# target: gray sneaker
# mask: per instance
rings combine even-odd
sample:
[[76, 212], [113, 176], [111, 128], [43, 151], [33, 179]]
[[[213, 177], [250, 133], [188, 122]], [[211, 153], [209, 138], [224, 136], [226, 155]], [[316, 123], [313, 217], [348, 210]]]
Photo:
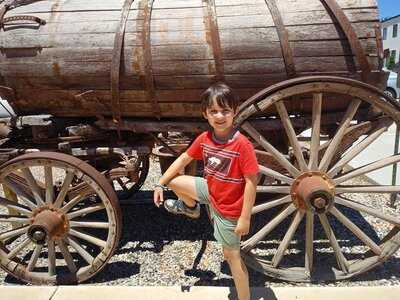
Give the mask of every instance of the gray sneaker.
[[200, 214], [200, 207], [199, 203], [196, 203], [196, 205], [194, 208], [190, 208], [187, 206], [185, 204], [182, 200], [178, 199], [179, 200], [171, 199], [166, 199], [164, 202], [164, 208], [169, 212], [175, 214], [182, 214], [188, 216], [186, 217], [195, 218], [199, 218]]

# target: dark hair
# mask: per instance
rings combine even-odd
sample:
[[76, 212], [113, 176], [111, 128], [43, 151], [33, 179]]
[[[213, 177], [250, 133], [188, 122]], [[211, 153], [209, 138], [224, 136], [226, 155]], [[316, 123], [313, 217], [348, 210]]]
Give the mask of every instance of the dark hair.
[[213, 105], [213, 100], [215, 99], [217, 104], [222, 108], [227, 107], [231, 109], [236, 110], [238, 106], [238, 101], [233, 91], [229, 86], [222, 82], [218, 82], [210, 86], [201, 96], [201, 106], [202, 112], [206, 112], [206, 109]]

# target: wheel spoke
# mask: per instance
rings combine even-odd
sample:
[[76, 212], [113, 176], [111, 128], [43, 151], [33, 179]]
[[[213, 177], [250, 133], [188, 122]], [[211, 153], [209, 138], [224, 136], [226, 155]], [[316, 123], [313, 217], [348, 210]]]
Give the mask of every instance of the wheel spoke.
[[277, 206], [285, 204], [291, 202], [291, 195], [288, 195], [281, 198], [275, 200], [269, 201], [265, 203], [259, 204], [254, 206], [252, 210], [252, 214], [255, 214], [262, 211], [270, 209]]
[[327, 236], [334, 251], [337, 262], [339, 266], [342, 270], [343, 272], [348, 273], [349, 268], [349, 264], [345, 257], [344, 256], [340, 248], [340, 246], [338, 242], [330, 225], [326, 215], [324, 214], [318, 214], [320, 220], [324, 230]]
[[257, 186], [257, 192], [262, 193], [278, 193], [289, 194], [290, 192], [290, 186], [280, 185], [270, 185], [268, 186]]
[[11, 260], [12, 259], [16, 256], [23, 250], [27, 247], [29, 246], [29, 245], [32, 241], [27, 237], [15, 247], [14, 247], [12, 251], [11, 251], [7, 254], [7, 258]]
[[70, 227], [75, 227], [92, 228], [99, 228], [108, 229], [110, 225], [110, 223], [106, 222], [84, 222], [70, 221], [69, 223]]
[[106, 241], [100, 239], [74, 229], [70, 229], [70, 235], [72, 235], [79, 238], [87, 241], [102, 248], [105, 248], [106, 246]]
[[13, 223], [22, 224], [26, 224], [30, 223], [30, 219], [28, 218], [23, 218], [18, 216], [20, 215], [8, 215], [0, 214], [0, 223]]
[[313, 101], [312, 122], [312, 126], [310, 152], [310, 156], [309, 163], [308, 167], [312, 170], [318, 170], [318, 155], [320, 144], [320, 131], [321, 115], [322, 97], [322, 93], [314, 93], [313, 96]]
[[347, 110], [335, 135], [329, 144], [329, 145], [320, 162], [319, 167], [320, 171], [326, 172], [337, 149], [345, 134], [345, 132], [354, 116], [361, 102], [362, 101], [358, 99], [354, 99], [350, 104]]
[[343, 197], [336, 196], [335, 199], [335, 203], [351, 208], [358, 211], [366, 213], [375, 217], [381, 219], [390, 223], [397, 226], [400, 226], [400, 218], [392, 216], [386, 215], [383, 213], [374, 208], [369, 207], [363, 204], [347, 199], [341, 198]]
[[46, 193], [45, 197], [46, 201], [46, 204], [50, 204], [53, 203], [54, 199], [54, 191], [53, 176], [52, 167], [50, 166], [46, 166], [44, 167], [45, 179]]
[[83, 200], [88, 196], [93, 193], [92, 189], [88, 187], [88, 188], [82, 191], [80, 191], [78, 195], [77, 195], [67, 203], [61, 209], [62, 212], [66, 213], [70, 210], [76, 205]]
[[54, 207], [59, 208], [60, 208], [64, 200], [70, 186], [75, 175], [73, 171], [69, 170], [67, 170], [65, 178], [60, 191], [54, 203]]
[[22, 168], [21, 171], [29, 186], [31, 190], [37, 205], [44, 205], [44, 203], [42, 195], [42, 190], [37, 183], [31, 171], [30, 171], [29, 167], [25, 167], [27, 168]]
[[280, 116], [282, 124], [283, 124], [291, 146], [292, 146], [293, 150], [301, 171], [305, 171], [309, 169], [308, 168], [304, 159], [304, 157], [302, 153], [301, 147], [297, 139], [297, 137], [289, 116], [283, 101], [278, 101], [274, 104]]
[[285, 252], [288, 248], [291, 240], [292, 240], [293, 236], [299, 225], [302, 219], [303, 219], [304, 213], [300, 211], [298, 211], [294, 217], [290, 226], [279, 246], [277, 250], [277, 251], [272, 259], [272, 266], [276, 268], [279, 264], [283, 257]]
[[280, 151], [279, 151], [266, 140], [249, 122], [245, 122], [242, 126], [243, 129], [258, 143], [276, 159], [293, 177], [297, 177], [300, 173], [300, 171], [293, 166]]
[[386, 166], [391, 165], [400, 161], [400, 155], [394, 155], [374, 162], [359, 168], [350, 171], [346, 173], [339, 177], [333, 179], [334, 183], [337, 185], [348, 180], [353, 178], [382, 168]]
[[36, 244], [34, 251], [28, 264], [27, 269], [28, 271], [32, 271], [35, 267], [38, 259], [40, 255], [41, 251], [43, 247], [43, 245]]
[[35, 203], [31, 200], [35, 200], [29, 194], [25, 192], [23, 188], [20, 187], [18, 183], [17, 183], [12, 180], [5, 178], [3, 182], [11, 191], [17, 195], [19, 195], [22, 202], [31, 209], [33, 210], [34, 209], [37, 207]]
[[278, 172], [264, 166], [260, 165], [259, 164], [259, 169], [261, 174], [272, 177], [275, 179], [282, 181], [288, 184], [292, 184], [294, 181], [294, 179], [286, 176]]
[[89, 254], [79, 243], [78, 241], [71, 236], [70, 236], [66, 238], [66, 240], [70, 246], [76, 250], [77, 252], [87, 263], [92, 264], [94, 260], [94, 257]]
[[21, 205], [15, 202], [2, 197], [0, 197], [0, 206], [5, 206], [8, 208], [13, 209], [18, 212], [24, 215], [31, 216], [32, 214], [32, 213], [29, 209], [29, 207]]
[[285, 219], [293, 213], [296, 209], [296, 207], [292, 204], [291, 204], [286, 208], [260, 230], [249, 239], [244, 242], [243, 241], [243, 245], [242, 250], [246, 251], [246, 252], [253, 248], [253, 247], [269, 233], [278, 225]]
[[356, 225], [344, 215], [336, 208], [332, 207], [330, 211], [330, 212], [353, 233], [362, 241], [368, 246], [369, 246], [374, 253], [378, 255], [380, 255], [382, 251], [380, 247], [371, 239]]
[[338, 186], [334, 189], [336, 194], [349, 193], [393, 193], [400, 192], [400, 186], [382, 185], [384, 186], [378, 185], [357, 185], [353, 186]]
[[56, 259], [55, 246], [55, 242], [51, 240], [48, 243], [48, 273], [51, 277], [52, 276], [56, 274]]
[[67, 214], [68, 219], [72, 219], [98, 211], [104, 209], [105, 207], [103, 203], [99, 203], [101, 204], [95, 204], [85, 208], [78, 210], [72, 212]]
[[311, 212], [307, 212], [306, 215], [306, 231], [305, 252], [305, 266], [306, 272], [308, 276], [311, 276], [313, 268], [313, 252], [314, 230], [314, 214]]
[[0, 241], [4, 243], [5, 242], [9, 239], [19, 236], [27, 232], [28, 230], [28, 226], [25, 226], [25, 227], [14, 229], [7, 231], [1, 234], [0, 235]]
[[68, 268], [69, 269], [71, 273], [76, 273], [77, 269], [77, 268], [69, 251], [67, 246], [63, 240], [58, 240], [60, 241], [57, 241], [58, 246], [63, 256]]
[[363, 141], [356, 145], [346, 154], [334, 165], [328, 173], [327, 175], [332, 178], [341, 170], [342, 170], [345, 165], [354, 158], [379, 137], [386, 131], [387, 131], [387, 127], [383, 127], [365, 138]]

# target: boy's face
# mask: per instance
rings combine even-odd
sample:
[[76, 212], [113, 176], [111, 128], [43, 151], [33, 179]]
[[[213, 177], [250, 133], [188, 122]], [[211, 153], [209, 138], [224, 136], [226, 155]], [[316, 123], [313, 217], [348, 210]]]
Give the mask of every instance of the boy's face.
[[202, 114], [208, 121], [210, 125], [214, 130], [216, 134], [220, 133], [221, 134], [225, 134], [223, 133], [229, 134], [233, 127], [233, 120], [235, 116], [235, 112], [232, 108], [219, 106], [214, 99], [212, 106], [206, 108], [206, 112]]

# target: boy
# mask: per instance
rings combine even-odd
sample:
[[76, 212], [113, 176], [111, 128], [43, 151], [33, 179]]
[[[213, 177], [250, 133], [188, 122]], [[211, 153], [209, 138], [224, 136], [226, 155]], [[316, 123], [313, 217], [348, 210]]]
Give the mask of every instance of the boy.
[[[233, 125], [233, 119], [237, 112], [238, 103], [231, 89], [223, 83], [217, 83], [208, 88], [203, 94], [201, 103], [203, 116], [207, 119], [212, 129], [199, 135], [188, 149], [175, 160], [160, 179], [154, 190], [154, 201], [157, 207], [163, 202], [166, 210], [175, 214], [183, 214], [192, 218], [198, 218], [200, 214], [199, 202], [209, 205], [214, 228], [214, 236], [218, 242], [222, 244], [224, 256], [230, 267], [233, 276], [239, 299], [244, 300], [250, 299], [248, 272], [240, 256], [240, 238], [249, 232], [251, 212], [255, 200], [257, 180], [258, 166], [253, 146]], [[204, 178], [184, 175], [177, 176], [180, 170], [190, 163], [193, 159], [204, 160]], [[170, 199], [163, 201], [163, 191], [167, 186], [172, 189], [178, 197], [178, 200]]]

